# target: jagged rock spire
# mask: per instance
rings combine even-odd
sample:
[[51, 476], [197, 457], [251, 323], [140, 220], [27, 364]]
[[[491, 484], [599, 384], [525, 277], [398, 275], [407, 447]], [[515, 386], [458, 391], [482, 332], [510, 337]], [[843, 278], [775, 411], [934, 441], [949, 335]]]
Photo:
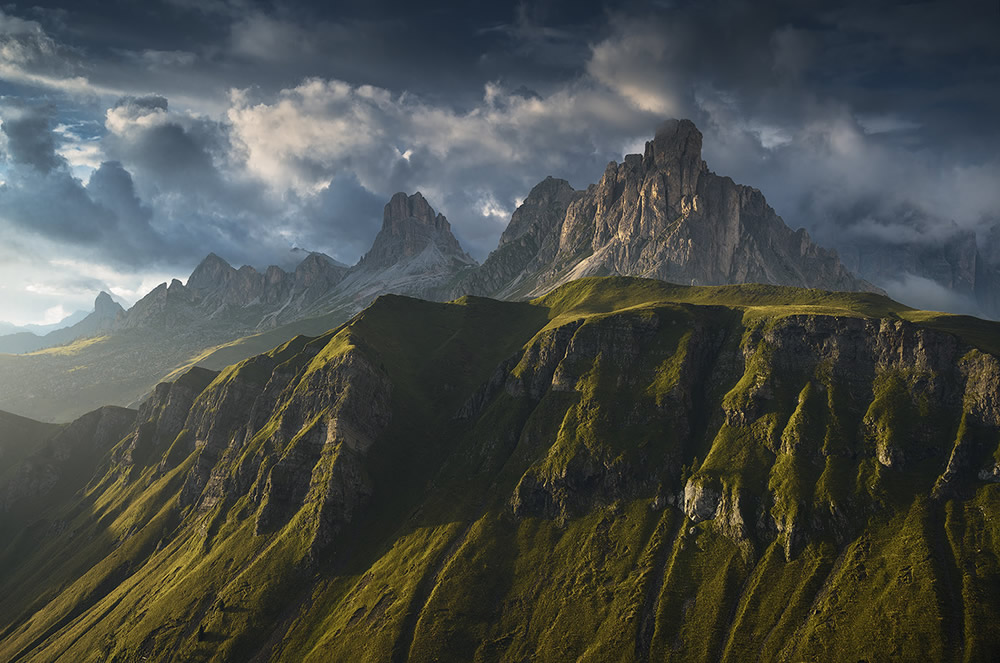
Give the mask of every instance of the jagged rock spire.
[[419, 255], [428, 250], [437, 250], [446, 260], [466, 264], [474, 264], [474, 260], [466, 254], [451, 231], [451, 226], [443, 214], [436, 213], [420, 192], [409, 195], [401, 191], [394, 195], [384, 209], [383, 225], [368, 253], [361, 260], [361, 265], [370, 268], [386, 268]]

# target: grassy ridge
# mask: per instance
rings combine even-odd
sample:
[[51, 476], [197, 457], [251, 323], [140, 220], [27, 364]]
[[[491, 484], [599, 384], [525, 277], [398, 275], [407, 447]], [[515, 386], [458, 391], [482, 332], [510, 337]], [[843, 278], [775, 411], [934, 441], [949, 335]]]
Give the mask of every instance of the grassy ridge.
[[[761, 286], [683, 287], [638, 278], [580, 280], [522, 305], [468, 297], [443, 305], [394, 296], [381, 298], [349, 323], [315, 338], [302, 337], [223, 371], [204, 390], [194, 408], [248, 423], [251, 411], [211, 412], [241, 393], [274, 393], [258, 425], [229, 435], [222, 451], [209, 453], [184, 430], [163, 465], [151, 462], [134, 476], [108, 471], [75, 497], [30, 520], [6, 549], [0, 591], [11, 599], [0, 612], [0, 659], [26, 661], [235, 660], [439, 660], [476, 661], [821, 660], [980, 660], [1000, 645], [994, 622], [1000, 610], [1000, 537], [995, 530], [1000, 486], [976, 478], [999, 454], [1000, 433], [984, 413], [991, 400], [969, 377], [990, 367], [994, 324], [909, 310], [881, 296]], [[954, 334], [965, 365], [931, 371], [920, 365], [842, 364], [851, 353], [797, 350], [802, 318], [834, 330], [845, 319], [873, 320], [864, 335], [903, 321], [928, 329], [930, 342]], [[349, 392], [382, 381], [391, 386], [388, 423], [364, 453], [321, 435], [329, 421], [356, 428]], [[305, 468], [306, 497], [272, 528], [255, 527], [279, 462]], [[340, 508], [363, 485], [364, 507], [319, 549], [314, 538], [328, 504], [317, 486], [330, 484]], [[182, 488], [205, 462], [227, 481], [228, 493], [210, 504], [181, 500]], [[955, 449], [968, 449], [971, 466], [952, 493], [938, 490]], [[369, 370], [327, 400], [315, 391], [357, 365]], [[713, 505], [710, 514], [696, 515], [698, 499]]]

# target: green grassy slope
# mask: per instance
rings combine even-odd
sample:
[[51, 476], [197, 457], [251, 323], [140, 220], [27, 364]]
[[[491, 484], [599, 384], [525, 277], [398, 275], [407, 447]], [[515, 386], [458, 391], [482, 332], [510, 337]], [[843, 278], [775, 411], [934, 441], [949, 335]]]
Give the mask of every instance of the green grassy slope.
[[0, 482], [6, 481], [15, 473], [18, 466], [26, 457], [40, 450], [43, 444], [53, 437], [61, 429], [59, 425], [43, 423], [8, 413], [0, 410]]
[[296, 336], [319, 336], [343, 323], [346, 317], [338, 312], [321, 316], [295, 321], [258, 334], [249, 335], [229, 342], [207, 348], [191, 356], [180, 363], [161, 379], [168, 381], [172, 381], [192, 367], [197, 366], [214, 370], [219, 370], [252, 356], [266, 352]]
[[136, 406], [159, 381], [172, 381], [196, 365], [216, 370], [268, 350], [298, 335], [318, 336], [347, 319], [341, 312], [297, 321], [262, 333], [231, 340], [231, 332], [224, 327], [199, 329], [196, 333], [159, 336], [157, 331], [125, 332], [80, 341], [23, 355], [0, 354], [0, 374], [7, 378], [0, 386], [0, 402], [8, 409], [28, 417], [51, 422], [67, 422], [102, 405]]
[[528, 304], [466, 298], [445, 304], [384, 296], [349, 323], [316, 337], [298, 337], [275, 349], [225, 369], [200, 392], [183, 421], [164, 403], [157, 430], [180, 430], [163, 455], [126, 462], [128, 438], [108, 450], [94, 479], [75, 496], [22, 519], [0, 574], [0, 661], [452, 660], [456, 661], [843, 660], [983, 660], [1000, 646], [1000, 535], [994, 515], [1000, 510], [1000, 366], [993, 323], [913, 311], [882, 297], [759, 286], [687, 288], [638, 278], [578, 280]]

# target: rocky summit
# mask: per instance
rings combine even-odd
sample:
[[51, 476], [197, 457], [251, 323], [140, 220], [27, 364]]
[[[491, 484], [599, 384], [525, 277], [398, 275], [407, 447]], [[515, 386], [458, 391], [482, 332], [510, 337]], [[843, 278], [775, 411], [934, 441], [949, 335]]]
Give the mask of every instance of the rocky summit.
[[622, 163], [609, 163], [600, 182], [579, 193], [565, 181], [549, 179], [536, 186], [516, 213], [498, 248], [478, 271], [455, 289], [455, 295], [465, 291], [507, 298], [538, 296], [558, 285], [583, 276], [612, 274], [650, 277], [683, 284], [763, 283], [855, 291], [880, 291], [875, 286], [851, 275], [834, 254], [815, 245], [804, 228], [793, 232], [767, 203], [761, 192], [711, 172], [701, 157], [702, 135], [690, 120], [674, 120], [663, 125], [641, 155], [627, 155]]
[[139, 410], [100, 409], [67, 426], [47, 425], [1, 414], [0, 504], [0, 661], [505, 661], [990, 660], [1000, 646], [1000, 329], [995, 322], [912, 310], [880, 295], [757, 285], [687, 287], [652, 280], [612, 277], [579, 279], [527, 303], [468, 297], [444, 304], [393, 295], [381, 297], [348, 323], [316, 337], [301, 337], [217, 372], [196, 369], [156, 388]]
[[409, 295], [430, 299], [440, 299], [458, 275], [475, 266], [476, 262], [464, 251], [452, 232], [450, 224], [444, 216], [435, 212], [418, 191], [412, 195], [397, 192], [385, 207], [382, 227], [374, 240], [372, 247], [328, 298], [331, 308], [347, 306], [345, 310], [353, 314], [380, 294], [392, 293]]
[[428, 253], [441, 258], [441, 262], [454, 261], [459, 267], [476, 263], [464, 251], [452, 233], [450, 225], [444, 215], [436, 213], [419, 191], [410, 196], [401, 192], [394, 195], [385, 207], [382, 227], [371, 248], [358, 264], [368, 269], [386, 269], [410, 261]]

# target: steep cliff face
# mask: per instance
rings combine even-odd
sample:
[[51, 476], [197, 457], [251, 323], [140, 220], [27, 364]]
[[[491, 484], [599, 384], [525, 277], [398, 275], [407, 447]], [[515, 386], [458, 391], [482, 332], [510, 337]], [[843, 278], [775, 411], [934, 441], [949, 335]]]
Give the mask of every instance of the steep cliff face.
[[385, 207], [383, 225], [371, 248], [359, 263], [368, 269], [386, 269], [411, 260], [429, 250], [441, 255], [446, 261], [454, 259], [456, 268], [473, 263], [452, 233], [450, 225], [444, 216], [436, 213], [423, 196], [418, 192], [410, 196], [403, 193], [396, 193]]
[[995, 651], [1000, 530], [988, 515], [1000, 507], [1000, 365], [996, 324], [914, 311], [878, 295], [759, 286], [683, 287], [647, 280], [614, 278], [580, 280], [527, 304], [468, 297], [446, 305], [384, 296], [349, 323], [319, 338], [302, 337], [215, 374], [195, 373], [157, 389], [116, 445], [100, 434], [106, 458], [83, 491], [20, 521], [25, 526], [0, 553], [0, 591], [13, 598], [0, 607], [0, 655], [26, 660], [126, 661], [160, 654], [178, 660], [524, 660], [742, 660], [877, 659], [885, 653], [899, 659], [977, 660]]
[[[769, 208], [761, 192], [710, 172], [701, 157], [702, 135], [689, 120], [669, 121], [646, 146], [644, 155], [627, 155], [623, 163], [610, 163], [600, 182], [579, 193], [564, 190], [527, 199], [522, 216], [552, 218], [555, 222], [527, 226], [544, 228], [546, 232], [524, 235], [517, 231], [512, 238], [523, 237], [518, 251], [506, 250], [504, 241], [468, 286], [480, 291], [491, 285], [499, 295], [536, 296], [570, 280], [584, 276], [614, 274], [650, 277], [686, 284], [765, 283], [840, 290], [878, 291], [874, 286], [851, 275], [833, 254], [815, 245], [804, 230], [793, 231]], [[552, 232], [557, 233], [558, 243], [545, 241]], [[547, 192], [553, 185], [541, 184]], [[558, 219], [564, 204], [566, 214]]]
[[994, 223], [984, 234], [979, 256], [976, 263], [977, 268], [975, 293], [977, 301], [987, 315], [995, 319], [1000, 319], [1000, 223]]
[[[136, 411], [123, 408], [105, 407], [89, 413], [66, 426], [48, 426], [45, 435], [24, 431], [16, 422], [0, 431], [1, 446], [12, 446], [26, 437], [37, 437], [36, 445], [7, 467], [7, 471], [0, 477], [0, 523], [8, 527], [19, 518], [32, 520], [32, 514], [37, 514], [54, 505], [59, 505], [70, 499], [97, 474], [108, 451], [129, 429], [135, 420]], [[64, 523], [56, 521], [56, 527], [63, 527]]]
[[215, 377], [217, 373], [195, 367], [172, 383], [160, 383], [139, 409], [133, 429], [112, 454], [112, 460], [117, 469], [125, 476], [134, 476], [151, 463], [159, 463], [161, 471], [166, 469], [172, 455], [168, 454], [173, 443], [184, 430], [189, 412], [195, 400]]
[[459, 275], [477, 264], [464, 250], [452, 233], [450, 225], [444, 216], [435, 212], [419, 192], [412, 195], [397, 192], [385, 207], [383, 225], [371, 248], [326, 300], [330, 308], [342, 308], [353, 315], [380, 294], [402, 294], [438, 300]]
[[458, 296], [465, 294], [486, 295], [504, 299], [514, 299], [526, 290], [535, 286], [535, 276], [551, 264], [559, 251], [560, 229], [569, 205], [585, 194], [573, 189], [567, 181], [548, 177], [533, 188], [524, 201], [515, 211], [508, 226], [500, 238], [498, 247], [478, 269], [465, 273], [452, 294]]
[[975, 232], [957, 231], [943, 240], [929, 241], [925, 244], [901, 243], [893, 244], [868, 237], [857, 243], [848, 245], [841, 249], [841, 254], [846, 264], [859, 274], [863, 274], [866, 278], [882, 282], [897, 280], [904, 274], [910, 274], [929, 279], [971, 301], [975, 298], [977, 262], [982, 259], [978, 252]]

